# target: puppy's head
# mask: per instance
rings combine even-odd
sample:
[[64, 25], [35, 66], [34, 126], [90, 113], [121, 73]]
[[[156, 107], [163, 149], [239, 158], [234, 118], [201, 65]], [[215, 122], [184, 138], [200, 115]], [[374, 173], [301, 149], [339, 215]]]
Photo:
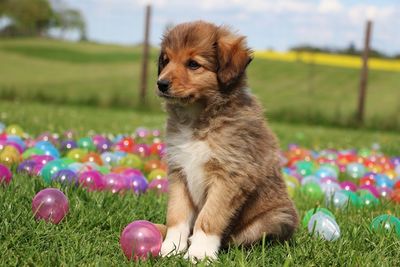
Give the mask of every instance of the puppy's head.
[[216, 96], [227, 95], [242, 83], [245, 78], [245, 70], [251, 59], [251, 51], [247, 48], [245, 37], [234, 34], [227, 27], [219, 27], [213, 24], [200, 21], [188, 23], [180, 24], [165, 33], [161, 45], [161, 50], [158, 62], [158, 95], [170, 101], [177, 101], [183, 103], [192, 103], [202, 99], [208, 99]]

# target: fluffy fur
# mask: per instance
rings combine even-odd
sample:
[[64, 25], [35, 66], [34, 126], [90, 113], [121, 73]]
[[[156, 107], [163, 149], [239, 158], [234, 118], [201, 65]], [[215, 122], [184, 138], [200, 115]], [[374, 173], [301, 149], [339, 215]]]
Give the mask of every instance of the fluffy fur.
[[181, 24], [167, 31], [163, 37], [158, 65], [159, 83], [158, 95], [165, 99], [168, 118], [166, 131], [168, 175], [170, 186], [167, 216], [166, 235], [161, 254], [166, 255], [186, 251], [186, 256], [192, 259], [216, 258], [219, 248], [228, 244], [249, 245], [261, 239], [263, 235], [278, 240], [287, 240], [292, 236], [298, 224], [298, 216], [293, 204], [288, 196], [280, 168], [279, 145], [275, 136], [266, 124], [261, 106], [247, 88], [245, 71], [252, 58], [244, 37], [233, 33], [226, 27], [219, 27], [210, 23], [199, 21]]

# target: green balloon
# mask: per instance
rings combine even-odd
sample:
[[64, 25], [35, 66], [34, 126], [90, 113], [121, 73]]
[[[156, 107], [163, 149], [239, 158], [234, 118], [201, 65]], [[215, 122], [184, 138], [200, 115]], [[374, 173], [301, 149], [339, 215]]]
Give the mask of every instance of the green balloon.
[[29, 158], [34, 155], [43, 155], [46, 153], [43, 150], [35, 147], [34, 147], [27, 149], [24, 153], [23, 151], [22, 157], [24, 160]]
[[49, 162], [42, 168], [41, 173], [42, 176], [44, 181], [49, 184], [51, 181], [52, 176], [57, 172], [62, 169], [67, 168], [67, 165], [61, 160], [54, 160]]
[[96, 149], [96, 147], [93, 142], [91, 138], [89, 137], [83, 137], [78, 140], [78, 147], [88, 151], [95, 151]]
[[301, 187], [301, 192], [306, 195], [312, 198], [313, 199], [320, 199], [324, 195], [322, 190], [320, 186], [316, 183], [315, 182], [311, 182], [306, 184]]
[[302, 222], [302, 226], [306, 228], [308, 225], [309, 221], [314, 214], [319, 211], [322, 212], [327, 215], [334, 219], [335, 219], [335, 217], [332, 212], [325, 208], [318, 207], [318, 208], [311, 209], [306, 212], [303, 218]]
[[62, 157], [64, 158], [60, 158], [61, 161], [67, 165], [71, 164], [76, 162], [76, 161], [72, 159], [67, 157]]
[[352, 206], [359, 207], [361, 206], [361, 202], [359, 196], [355, 193], [351, 191], [344, 190], [340, 191], [345, 194], [349, 197], [349, 202]]
[[97, 169], [101, 174], [106, 175], [104, 174], [109, 174], [110, 172], [110, 171], [107, 167], [103, 166], [99, 166]]
[[386, 234], [395, 233], [399, 238], [400, 236], [400, 219], [396, 218], [397, 217], [390, 215], [384, 214], [379, 216], [378, 216], [373, 219], [370, 227], [374, 232]]
[[373, 194], [366, 190], [359, 190], [364, 192], [360, 192], [360, 198], [359, 196], [360, 203], [362, 206], [369, 207], [375, 206], [379, 204], [379, 201]]
[[138, 169], [142, 169], [143, 163], [141, 159], [138, 155], [132, 154], [127, 154], [126, 156], [121, 159], [119, 163], [120, 165], [134, 168]]
[[308, 161], [300, 161], [296, 163], [296, 167], [297, 173], [301, 174], [304, 177], [312, 174], [315, 170], [315, 166], [314, 162]]

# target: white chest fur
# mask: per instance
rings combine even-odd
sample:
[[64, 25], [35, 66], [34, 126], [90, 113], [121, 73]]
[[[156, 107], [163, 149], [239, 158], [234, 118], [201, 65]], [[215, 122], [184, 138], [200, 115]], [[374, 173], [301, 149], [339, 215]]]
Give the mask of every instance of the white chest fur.
[[182, 168], [187, 180], [187, 185], [193, 201], [197, 207], [201, 207], [204, 203], [205, 188], [206, 188], [204, 173], [204, 165], [211, 157], [212, 152], [207, 142], [193, 139], [193, 131], [189, 128], [182, 128], [179, 133], [167, 136], [167, 156], [169, 163]]

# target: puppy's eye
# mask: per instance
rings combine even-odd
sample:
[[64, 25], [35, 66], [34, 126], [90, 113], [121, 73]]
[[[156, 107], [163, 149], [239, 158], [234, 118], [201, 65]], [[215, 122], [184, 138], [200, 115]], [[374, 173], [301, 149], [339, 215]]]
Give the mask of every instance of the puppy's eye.
[[163, 60], [163, 64], [164, 66], [168, 64], [169, 63], [169, 59], [168, 58], [164, 58]]
[[187, 63], [187, 67], [192, 70], [195, 70], [201, 67], [201, 65], [197, 62], [194, 60], [189, 60]]

